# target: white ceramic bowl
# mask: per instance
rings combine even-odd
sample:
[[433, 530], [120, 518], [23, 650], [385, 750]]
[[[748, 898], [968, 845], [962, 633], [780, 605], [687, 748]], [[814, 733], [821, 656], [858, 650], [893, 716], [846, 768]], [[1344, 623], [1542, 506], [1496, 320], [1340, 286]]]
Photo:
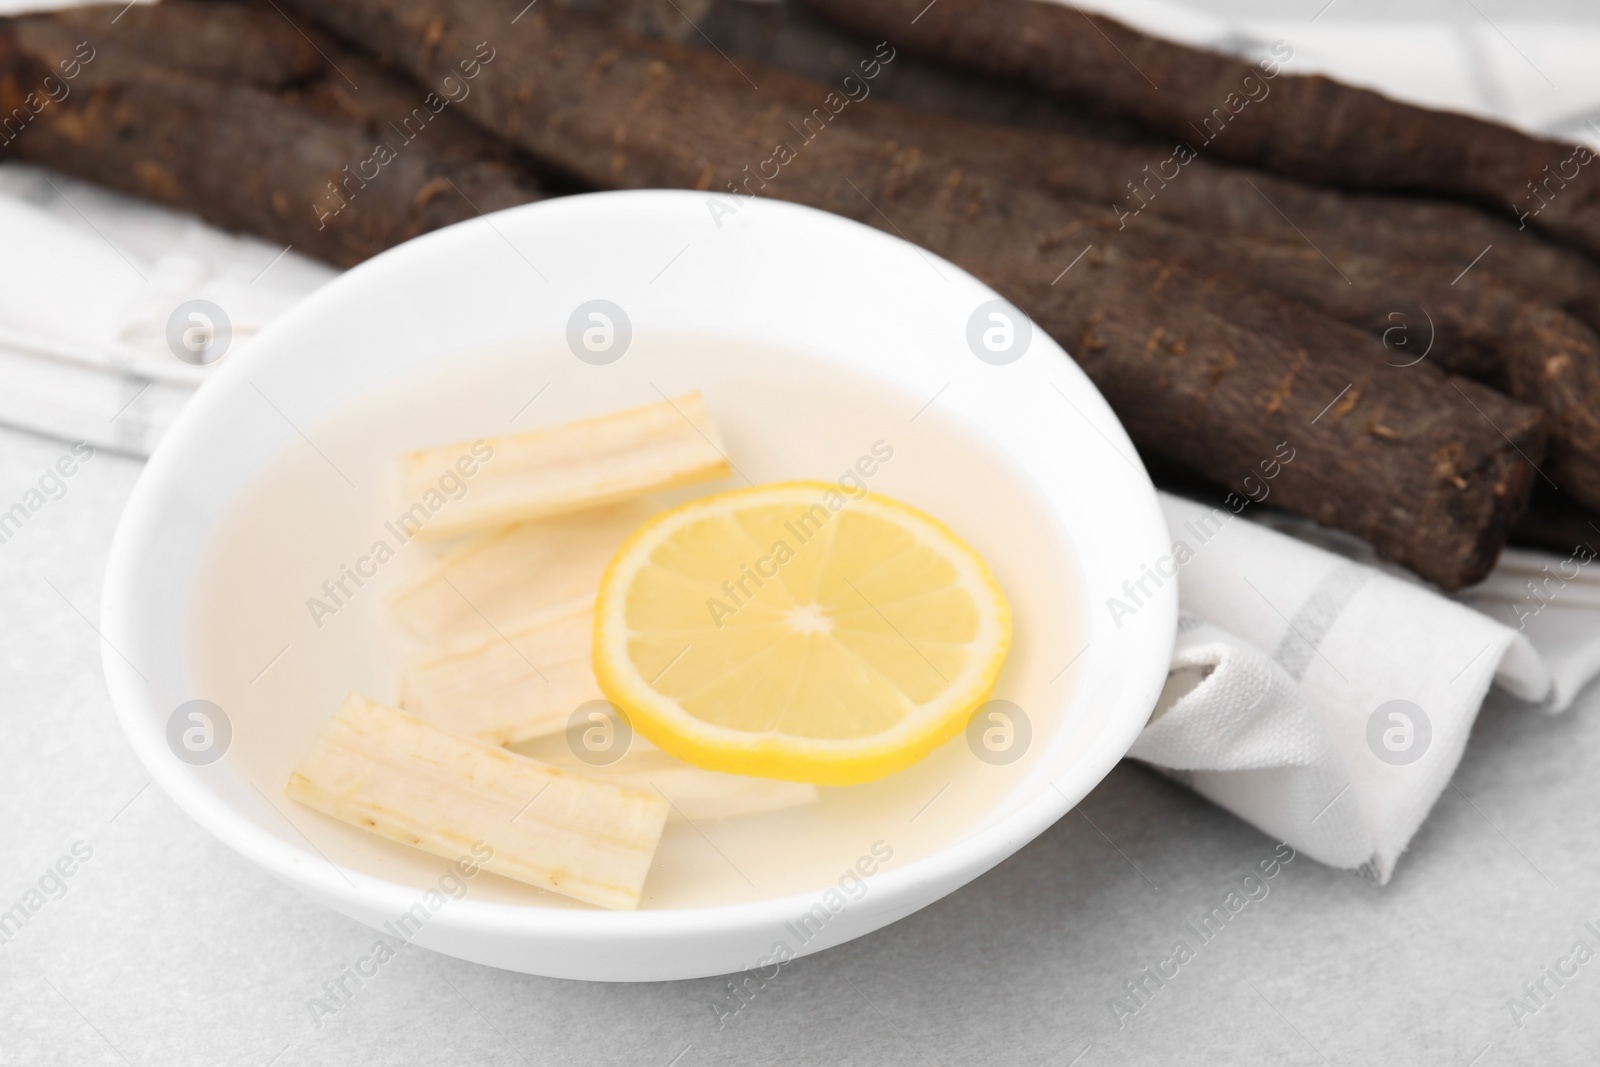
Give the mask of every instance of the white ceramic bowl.
[[[1078, 571], [1081, 646], [1032, 650], [1063, 665], [1050, 708], [1035, 708], [1037, 756], [974, 826], [924, 855], [884, 868], [796, 956], [858, 937], [923, 907], [992, 868], [1072, 808], [1124, 755], [1143, 726], [1166, 675], [1176, 622], [1175, 582], [1119, 623], [1104, 609], [1108, 598], [1169, 549], [1156, 497], [1121, 426], [1087, 378], [1043, 332], [1017, 323], [1016, 358], [976, 354], [996, 294], [958, 268], [891, 236], [838, 217], [777, 201], [743, 203], [730, 215], [696, 192], [647, 191], [576, 196], [510, 210], [415, 239], [337, 278], [215, 369], [150, 462], [120, 520], [102, 597], [103, 665], [121, 724], [154, 780], [203, 826], [267, 871], [347, 915], [377, 928], [413, 906], [426, 885], [357, 858], [336, 866], [286, 819], [280, 783], [245, 781], [236, 752], [207, 767], [181, 762], [167, 744], [167, 723], [177, 705], [196, 697], [190, 624], [198, 563], [240, 489], [283, 449], [303, 446], [299, 431], [406, 375], [439, 367], [475, 348], [524, 342], [561, 352], [574, 308], [597, 297], [623, 305], [633, 324], [632, 350], [610, 368], [569, 361], [589, 391], [672, 373], [646, 364], [653, 337], [709, 333], [762, 349], [804, 352], [817, 377], [872, 382], [907, 400], [897, 420], [916, 420], [921, 402], [989, 447], [976, 463], [1000, 463], [1034, 495], [1028, 506], [1054, 523]], [[414, 939], [428, 948], [489, 965], [550, 976], [600, 980], [657, 980], [733, 972], [766, 960], [788, 924], [818, 902], [816, 890], [733, 904], [614, 913], [465, 897], [438, 912]], [[741, 386], [757, 405], [783, 403], [776, 358], [740, 365]], [[285, 720], [288, 748], [303, 751], [331, 707]], [[756, 411], [727, 415], [746, 435], [764, 416]], [[717, 418], [718, 382], [703, 382]], [[248, 744], [253, 730], [239, 730], [234, 748]], [[961, 530], [963, 515], [940, 514]], [[770, 374], [772, 389], [751, 391]]]

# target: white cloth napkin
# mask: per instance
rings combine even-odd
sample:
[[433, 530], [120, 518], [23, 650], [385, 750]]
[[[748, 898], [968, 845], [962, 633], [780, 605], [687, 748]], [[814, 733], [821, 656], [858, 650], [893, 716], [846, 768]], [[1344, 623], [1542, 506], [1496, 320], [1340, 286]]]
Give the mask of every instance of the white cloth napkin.
[[[1571, 558], [1513, 549], [1488, 581], [1453, 600], [1372, 561], [1361, 544], [1296, 521], [1277, 520], [1303, 536], [1290, 536], [1230, 511], [1163, 494], [1163, 503], [1178, 560], [1181, 622], [1169, 685], [1130, 755], [1170, 771], [1196, 791], [1320, 861], [1388, 880], [1402, 851], [1450, 780], [1491, 682], [1519, 700], [1558, 712], [1600, 671], [1600, 566], [1594, 546], [1576, 544]], [[1345, 544], [1357, 559], [1307, 542]], [[1526, 588], [1530, 576], [1538, 576], [1538, 598]]]
[[277, 315], [337, 273], [325, 266], [255, 238], [227, 235], [188, 216], [19, 163], [0, 164], [0, 229], [7, 253], [0, 264], [0, 423], [145, 457], [213, 365], [198, 365], [179, 358], [168, 340], [168, 320], [187, 302], [203, 299], [221, 311], [231, 333], [223, 358]]

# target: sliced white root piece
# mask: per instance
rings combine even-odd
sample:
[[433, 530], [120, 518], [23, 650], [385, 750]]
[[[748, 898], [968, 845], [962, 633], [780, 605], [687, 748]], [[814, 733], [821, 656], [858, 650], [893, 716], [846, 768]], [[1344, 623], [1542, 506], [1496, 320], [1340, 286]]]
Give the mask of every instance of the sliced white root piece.
[[660, 508], [642, 500], [524, 523], [472, 539], [442, 556], [435, 568], [391, 598], [390, 605], [398, 621], [419, 639], [436, 646], [483, 642], [526, 626], [551, 609], [583, 597], [592, 605], [604, 569], [629, 535]]
[[574, 710], [587, 701], [603, 699], [592, 665], [593, 627], [593, 594], [551, 608], [528, 625], [469, 647], [430, 653], [404, 666], [400, 682], [400, 707], [448, 731], [468, 735], [491, 744], [512, 744], [564, 730]]
[[486, 870], [613, 910], [636, 908], [670, 807], [660, 796], [582, 777], [494, 746], [445, 732], [421, 720], [352, 693], [329, 722], [307, 756], [291, 775], [284, 792], [292, 799], [355, 826], [451, 860], [471, 854], [480, 842], [492, 847], [493, 856], [480, 864]]
[[560, 425], [474, 442], [462, 442], [406, 454], [398, 460], [402, 500], [421, 500], [456, 463], [470, 458], [479, 463], [465, 496], [452, 501], [423, 527], [419, 536], [435, 539], [589, 508], [653, 492], [727, 477], [733, 472], [700, 392], [692, 392], [678, 397]]

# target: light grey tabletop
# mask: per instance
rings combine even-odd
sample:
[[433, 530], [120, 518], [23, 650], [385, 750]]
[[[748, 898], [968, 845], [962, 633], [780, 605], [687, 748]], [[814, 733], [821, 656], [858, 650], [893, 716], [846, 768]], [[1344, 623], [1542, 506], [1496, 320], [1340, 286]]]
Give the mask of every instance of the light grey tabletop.
[[[105, 554], [140, 463], [100, 453], [0, 549], [0, 911], [41, 889], [44, 902], [0, 949], [0, 1064], [336, 1065], [429, 1063], [695, 1065], [752, 1062], [938, 1065], [990, 1062], [1013, 1064], [1576, 1064], [1600, 1061], [1600, 955], [1600, 774], [1600, 700], [1592, 694], [1561, 718], [1493, 705], [1482, 715], [1461, 769], [1385, 889], [1299, 856], [1262, 883], [1268, 891], [1200, 939], [1192, 928], [1278, 848], [1260, 832], [1136, 765], [1124, 764], [1060, 823], [990, 874], [892, 927], [789, 966], [739, 1008], [726, 978], [643, 985], [586, 984], [505, 973], [409, 947], [318, 1027], [307, 1002], [373, 943], [371, 932], [280, 885], [192, 823], [147, 778], [121, 736], [103, 686], [94, 629]], [[0, 512], [21, 496], [67, 446], [0, 430]], [[1164, 985], [1146, 979], [1182, 939], [1190, 950]], [[1125, 984], [1138, 978], [1147, 995], [1133, 1000]]]

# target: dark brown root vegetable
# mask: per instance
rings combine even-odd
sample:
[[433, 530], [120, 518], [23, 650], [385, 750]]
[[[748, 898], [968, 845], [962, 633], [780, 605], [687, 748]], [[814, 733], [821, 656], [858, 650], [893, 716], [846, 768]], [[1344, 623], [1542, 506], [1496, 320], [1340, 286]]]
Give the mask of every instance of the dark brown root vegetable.
[[1539, 139], [1481, 119], [1406, 104], [1320, 76], [1296, 76], [1279, 72], [1292, 50], [1280, 46], [1267, 68], [1152, 37], [1111, 19], [1062, 5], [1015, 0], [799, 0], [805, 7], [855, 31], [957, 67], [1033, 86], [1059, 98], [1098, 108], [1203, 149], [1206, 154], [1249, 164], [1305, 181], [1363, 189], [1429, 193], [1473, 202], [1596, 254], [1600, 252], [1600, 166], [1588, 148]]
[[[445, 98], [368, 66], [361, 71], [369, 101], [410, 108], [361, 116], [318, 95], [316, 79], [332, 76], [320, 55], [309, 74], [297, 64], [258, 64], [258, 74], [294, 69], [301, 104], [249, 84], [182, 73], [140, 57], [142, 45], [152, 46], [180, 13], [118, 27], [106, 37], [120, 43], [83, 63], [66, 93], [39, 106], [40, 87], [59, 72], [61, 31], [110, 15], [105, 7], [78, 10], [68, 22], [52, 14], [0, 20], [0, 115], [26, 115], [0, 152], [196, 213], [225, 228], [258, 234], [337, 265], [351, 265], [418, 234], [486, 212], [538, 199], [541, 193], [531, 174], [505, 149], [451, 112]], [[184, 15], [186, 25], [233, 20], [247, 9], [194, 4], [207, 18]], [[273, 41], [301, 36], [280, 19], [277, 32], [261, 26], [267, 55]], [[214, 56], [195, 56], [196, 70], [210, 69]]]
[[94, 51], [94, 59], [83, 66], [84, 73], [103, 80], [129, 80], [154, 67], [269, 89], [321, 77], [327, 63], [310, 38], [295, 31], [282, 15], [267, 5], [259, 8], [230, 4], [173, 0], [158, 4], [108, 4], [66, 8], [43, 15], [19, 18], [12, 22], [19, 50], [35, 56], [69, 56], [82, 41]]
[[[1600, 271], [1584, 257], [1471, 206], [1430, 198], [1349, 192], [1312, 185], [1219, 161], [1207, 153], [1181, 151], [1176, 141], [1193, 149], [1194, 136], [1171, 139], [1138, 126], [1093, 114], [1084, 105], [1058, 101], [1022, 85], [930, 62], [901, 50], [864, 89], [867, 96], [843, 118], [972, 167], [992, 170], [1014, 184], [1028, 184], [1100, 207], [1131, 226], [1140, 216], [1169, 218], [1197, 231], [1303, 244], [1309, 240], [1338, 262], [1342, 253], [1365, 254], [1427, 264], [1452, 279], [1475, 260], [1542, 301], [1570, 310], [1592, 309], [1584, 320], [1600, 326]], [[795, 6], [739, 0], [564, 0], [567, 6], [591, 12], [640, 35], [718, 50], [735, 60], [754, 59], [833, 85], [849, 74], [861, 83], [859, 64], [883, 37], [863, 38]], [[957, 124], [935, 122], [927, 112], [965, 121]], [[1027, 127], [1025, 135], [992, 127]], [[903, 108], [879, 108], [886, 101]]]
[[[563, 6], [588, 13], [636, 35], [700, 48], [713, 48], [735, 60], [747, 59], [794, 72], [819, 83], [835, 83], [852, 74], [860, 81], [859, 61], [872, 55], [877, 39], [861, 39], [793, 4], [740, 0], [558, 0]], [[872, 98], [985, 124], [1057, 131], [1107, 140], [1160, 147], [1165, 141], [1130, 123], [1059, 103], [1029, 88], [927, 62], [902, 52], [880, 69], [869, 85]]]
[[[1476, 297], [1461, 297], [1477, 272], [1497, 275], [1495, 286], [1519, 289], [1531, 300], [1572, 312], [1592, 326], [1600, 326], [1600, 269], [1583, 256], [1468, 205], [1426, 198], [1350, 192], [1320, 187], [1213, 160], [1126, 127], [1110, 127], [1081, 110], [1066, 111], [1035, 91], [897, 54], [868, 84], [857, 67], [874, 46], [793, 6], [734, 0], [566, 0], [567, 6], [592, 11], [616, 25], [650, 36], [717, 50], [735, 60], [756, 59], [832, 84], [848, 76], [864, 95], [840, 120], [975, 169], [1103, 209], [1124, 226], [1159, 217], [1200, 233], [1277, 242], [1326, 257], [1323, 269], [1358, 276], [1357, 263], [1382, 263], [1384, 271], [1366, 278], [1394, 290], [1382, 303], [1349, 322], [1380, 321], [1380, 335], [1393, 327], [1386, 315], [1420, 303], [1449, 316], [1449, 301], [1430, 298], [1460, 277], [1461, 281], [1447, 296], [1469, 305]], [[1392, 284], [1403, 276], [1418, 279], [1415, 286]]]
[[[1517, 395], [1534, 403], [1555, 400], [1550, 474], [1583, 496], [1600, 483], [1586, 398], [1573, 387], [1598, 354], [1580, 326], [1559, 334], [1565, 349], [1551, 350], [1531, 343], [1552, 335], [1523, 326], [1529, 316], [1561, 321], [1549, 308], [1530, 309], [1481, 269], [1457, 288], [1429, 278], [1428, 264], [1411, 261], [1388, 263], [1352, 251], [1342, 232], [1370, 235], [1392, 216], [1404, 227], [1406, 202], [1368, 196], [1363, 225], [1318, 236], [1332, 244], [1344, 267], [1335, 266], [1290, 223], [1287, 244], [1240, 238], [1239, 232], [1268, 231], [1281, 217], [1256, 193], [1256, 181], [1272, 190], [1274, 201], [1307, 211], [1306, 225], [1318, 233], [1318, 208], [1331, 198], [1358, 199], [1198, 161], [1181, 186], [1191, 207], [1206, 196], [1222, 204], [1241, 199], [1259, 209], [1205, 242], [1147, 219], [1170, 248], [1197, 262], [1220, 262], [1245, 279], [1284, 293], [1385, 338], [1397, 366], [1427, 353], [1447, 370], [1515, 386]], [[109, 8], [90, 8], [19, 23], [19, 34], [35, 54], [66, 53], [83, 32], [104, 38], [85, 83], [123, 81], [153, 67], [203, 75], [234, 72], [239, 80], [279, 89], [282, 97], [329, 115], [358, 120], [377, 141], [410, 136], [427, 123], [429, 150], [464, 166], [489, 160], [519, 165], [510, 149], [463, 122], [433, 116], [419, 105], [422, 93], [410, 82], [269, 6], [171, 0], [157, 7], [131, 9], [121, 18]], [[846, 116], [851, 125], [919, 145], [974, 170], [1054, 176], [1040, 185], [1070, 196], [1103, 185], [1118, 166], [1128, 171], [1142, 150], [1076, 136], [987, 128], [874, 101]], [[608, 20], [701, 39], [736, 56], [757, 45], [814, 67], [857, 70], [848, 56], [864, 47], [792, 9], [720, 0], [704, 0], [687, 10], [631, 0], [603, 0]], [[878, 68], [881, 80], [910, 69], [922, 80], [902, 83], [948, 107], [980, 108], [985, 93], [1005, 100], [1006, 89], [949, 76], [903, 57]], [[1542, 368], [1563, 351], [1565, 371], [1552, 388]], [[1414, 229], [1405, 252], [1429, 251]], [[241, 157], [236, 181], [249, 183], [249, 162]], [[1194, 210], [1183, 217], [1204, 223], [1211, 213]], [[1472, 208], [1438, 205], [1471, 217]], [[1571, 272], [1552, 272], [1556, 279], [1574, 280]], [[1507, 361], [1518, 363], [1519, 373], [1507, 373]]]
[[[839, 117], [849, 127], [924, 150], [975, 173], [983, 172], [1112, 211], [1120, 227], [1138, 225], [1190, 262], [1211, 264], [1364, 329], [1383, 340], [1390, 364], [1402, 368], [1429, 357], [1444, 369], [1495, 385], [1551, 413], [1549, 475], [1579, 497], [1600, 504], [1600, 338], [1558, 308], [1571, 305], [1590, 323], [1600, 322], [1600, 271], [1574, 250], [1561, 249], [1466, 205], [1308, 187], [1298, 182], [1194, 157], [1160, 171], [1172, 153], [1058, 130], [1000, 128], [951, 118], [950, 112], [992, 108], [992, 94], [1006, 99], [1006, 86], [931, 69], [909, 56], [897, 56], [868, 82], [857, 65], [872, 48], [791, 8], [733, 0], [702, 0], [685, 8], [648, 0], [569, 0], [567, 6], [591, 9], [613, 24], [719, 51], [736, 61], [776, 57], [786, 69], [805, 68], [839, 83], [842, 71], [865, 98]], [[901, 107], [890, 74], [914, 72], [913, 93], [939, 113]]]
[[298, 7], [428, 83], [488, 41], [500, 56], [461, 107], [484, 127], [597, 186], [707, 189], [708, 227], [754, 193], [802, 202], [898, 233], [955, 261], [989, 282], [1065, 344], [1106, 393], [1142, 448], [1183, 459], [1217, 482], [1240, 487], [1287, 446], [1297, 454], [1272, 483], [1278, 504], [1370, 539], [1384, 554], [1451, 589], [1485, 574], [1526, 498], [1542, 448], [1542, 418], [1536, 409], [1425, 364], [1403, 369], [1387, 365], [1378, 339], [1282, 297], [1254, 290], [1223, 272], [1184, 261], [1148, 233], [1118, 229], [1101, 214], [950, 165], [945, 160], [798, 110], [793, 100], [812, 100], [835, 115], [849, 106], [836, 91], [771, 68], [731, 64], [715, 53], [626, 38], [602, 23], [560, 8], [532, 8], [512, 27], [500, 6], [478, 0], [305, 0]]

